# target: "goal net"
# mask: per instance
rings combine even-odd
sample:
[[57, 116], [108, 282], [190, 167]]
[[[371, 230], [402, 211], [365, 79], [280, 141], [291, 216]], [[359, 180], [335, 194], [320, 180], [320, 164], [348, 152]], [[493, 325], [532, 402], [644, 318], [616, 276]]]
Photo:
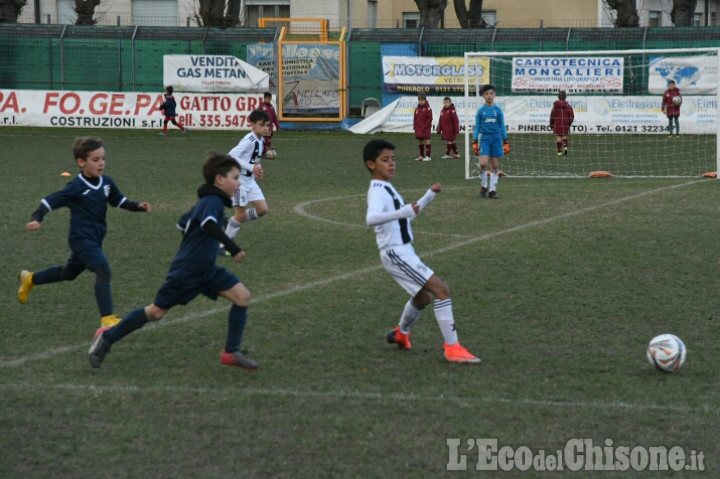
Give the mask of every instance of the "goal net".
[[[717, 48], [540, 52], [465, 52], [464, 114], [466, 179], [479, 176], [478, 159], [471, 150], [476, 112], [485, 102], [481, 95], [483, 84], [494, 84], [496, 93], [495, 104], [503, 109], [511, 151], [500, 162], [500, 170], [509, 176], [584, 177], [595, 171], [609, 171], [613, 176], [632, 177], [691, 177], [719, 170], [718, 143], [718, 75], [720, 58]], [[565, 92], [574, 112], [574, 119], [567, 134], [567, 154], [562, 144], [559, 152], [556, 132], [550, 126], [551, 112], [560, 90]], [[679, 106], [678, 131], [668, 131], [669, 120], [663, 108], [663, 99], [671, 80], [675, 82], [682, 99]]]

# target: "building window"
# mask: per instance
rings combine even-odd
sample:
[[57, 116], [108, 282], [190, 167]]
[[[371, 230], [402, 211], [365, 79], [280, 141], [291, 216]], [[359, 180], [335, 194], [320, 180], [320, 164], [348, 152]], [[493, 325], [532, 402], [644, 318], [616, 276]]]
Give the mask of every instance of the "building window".
[[246, 26], [255, 27], [258, 25], [258, 19], [263, 18], [290, 18], [290, 6], [288, 1], [271, 2], [254, 0], [249, 0], [246, 4]]
[[699, 13], [695, 13], [693, 17], [693, 26], [701, 26], [701, 14]]
[[649, 14], [648, 26], [651, 27], [657, 27], [661, 26], [660, 18], [661, 16], [661, 12], [659, 11], [650, 11]]
[[497, 12], [493, 10], [483, 10], [481, 14], [483, 19], [488, 26], [495, 26], [497, 22]]
[[369, 0], [367, 7], [367, 28], [377, 28], [377, 8], [378, 2], [375, 0]]
[[403, 12], [403, 28], [418, 28], [420, 21], [420, 16], [419, 12]]
[[716, 12], [710, 12], [709, 21], [710, 19], [709, 25], [712, 26], [716, 26]]

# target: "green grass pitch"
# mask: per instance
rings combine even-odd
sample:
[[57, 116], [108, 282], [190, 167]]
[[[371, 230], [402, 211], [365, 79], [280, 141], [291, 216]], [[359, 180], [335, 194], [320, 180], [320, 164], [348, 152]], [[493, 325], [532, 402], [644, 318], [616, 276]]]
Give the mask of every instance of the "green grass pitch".
[[[62, 171], [77, 172], [70, 149], [74, 137], [93, 133], [106, 140], [107, 172], [130, 199], [152, 203], [151, 215], [110, 209], [104, 250], [110, 260], [116, 312], [121, 316], [152, 301], [181, 239], [174, 222], [195, 202], [205, 153], [229, 151], [245, 132], [191, 132], [184, 138], [175, 129], [164, 139], [149, 131], [129, 131], [2, 128], [0, 297], [4, 306], [0, 321], [0, 477], [383, 478], [496, 477], [499, 472], [479, 473], [477, 449], [467, 448], [469, 438], [496, 438], [499, 445], [555, 452], [573, 438], [590, 438], [600, 445], [610, 438], [614, 446], [672, 446], [703, 453], [706, 476], [720, 471], [719, 278], [718, 182], [698, 177], [578, 179], [501, 178], [498, 201], [478, 198], [479, 182], [465, 179], [463, 160], [441, 160], [441, 141], [433, 140], [435, 161], [416, 164], [416, 140], [409, 134], [382, 135], [398, 145], [396, 186], [407, 201], [417, 200], [432, 183], [441, 182], [445, 191], [413, 222], [416, 251], [450, 287], [460, 341], [484, 360], [480, 366], [448, 364], [442, 359], [442, 338], [430, 307], [413, 330], [413, 350], [401, 351], [384, 342], [384, 334], [396, 324], [407, 296], [381, 268], [373, 231], [364, 225], [366, 191], [370, 177], [361, 160], [362, 146], [372, 137], [340, 132], [279, 132], [273, 141], [279, 158], [264, 161], [265, 177], [261, 184], [270, 208], [268, 216], [243, 226], [237, 240], [248, 254], [243, 264], [217, 260], [239, 276], [253, 294], [243, 346], [263, 367], [252, 373], [220, 365], [229, 303], [199, 298], [116, 344], [100, 369], [92, 370], [85, 357], [99, 319], [93, 293], [94, 274], [85, 272], [76, 281], [36, 287], [25, 306], [16, 301], [17, 273], [64, 263], [67, 258], [68, 210], [49, 213], [38, 232], [23, 230], [42, 197], [63, 187]], [[653, 370], [644, 356], [650, 338], [666, 332], [681, 336], [690, 351], [683, 369], [670, 375]], [[452, 438], [459, 439], [468, 471], [447, 472]], [[598, 472], [544, 472], [531, 469], [521, 477], [602, 477]], [[685, 470], [652, 477], [696, 477]], [[647, 476], [632, 469], [622, 477]], [[519, 477], [517, 468], [504, 477]]]

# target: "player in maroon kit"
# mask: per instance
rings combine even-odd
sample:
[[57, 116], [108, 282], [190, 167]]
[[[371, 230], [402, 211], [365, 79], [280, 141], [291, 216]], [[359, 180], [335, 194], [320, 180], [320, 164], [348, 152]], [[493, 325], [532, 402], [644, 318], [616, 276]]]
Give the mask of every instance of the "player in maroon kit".
[[259, 109], [263, 110], [269, 115], [270, 119], [268, 132], [266, 136], [264, 136], [264, 149], [266, 158], [276, 158], [276, 151], [271, 145], [274, 126], [278, 131], [282, 129], [280, 124], [274, 107], [271, 102], [272, 100], [272, 93], [266, 92], [264, 95], [264, 100]]

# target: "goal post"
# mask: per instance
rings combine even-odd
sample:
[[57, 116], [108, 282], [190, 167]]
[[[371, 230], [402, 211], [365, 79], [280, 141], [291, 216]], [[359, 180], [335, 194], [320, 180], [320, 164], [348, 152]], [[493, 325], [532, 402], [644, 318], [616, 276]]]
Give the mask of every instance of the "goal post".
[[[511, 177], [587, 177], [592, 171], [607, 171], [616, 177], [692, 177], [720, 171], [720, 124], [718, 120], [720, 56], [720, 48], [678, 48], [585, 51], [501, 52], [465, 52], [464, 57], [464, 103], [462, 111], [465, 140], [465, 178], [470, 179], [479, 176], [478, 160], [471, 149], [477, 109], [485, 103], [480, 91], [485, 83], [494, 85], [496, 93], [495, 103], [503, 109], [511, 151], [500, 163], [500, 169]], [[550, 114], [560, 90], [565, 91], [575, 117], [567, 136], [568, 150], [558, 152], [556, 134], [550, 126]], [[679, 130], [671, 135], [668, 129], [669, 120], [662, 108], [663, 98], [669, 80], [674, 80], [682, 98], [678, 120]]]

